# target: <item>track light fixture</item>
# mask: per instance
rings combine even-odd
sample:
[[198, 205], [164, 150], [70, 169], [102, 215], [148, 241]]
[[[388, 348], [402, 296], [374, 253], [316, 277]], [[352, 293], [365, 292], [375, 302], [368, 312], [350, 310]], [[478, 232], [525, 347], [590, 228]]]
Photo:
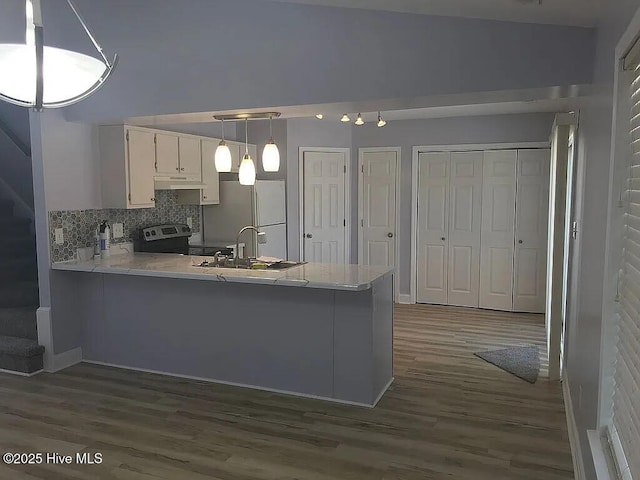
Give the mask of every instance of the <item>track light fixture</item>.
[[378, 115], [378, 119], [377, 126], [381, 128], [385, 126], [387, 122], [382, 118], [381, 113], [379, 110]]
[[362, 117], [361, 113], [358, 113], [356, 121], [354, 123], [359, 126], [363, 125], [365, 123]]
[[321, 113], [315, 115], [317, 119], [322, 120], [324, 117], [325, 116]]
[[341, 119], [341, 122], [346, 123], [346, 122], [350, 122], [350, 118], [349, 118], [348, 114], [344, 113]]

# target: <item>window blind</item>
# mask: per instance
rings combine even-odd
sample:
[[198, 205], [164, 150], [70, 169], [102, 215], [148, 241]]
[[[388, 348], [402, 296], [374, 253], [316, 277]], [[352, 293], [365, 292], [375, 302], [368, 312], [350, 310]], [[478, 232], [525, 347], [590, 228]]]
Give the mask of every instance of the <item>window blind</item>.
[[620, 275], [619, 294], [619, 329], [616, 350], [613, 401], [613, 449], [616, 454], [622, 479], [640, 479], [640, 67], [633, 72], [630, 92], [631, 100], [631, 115], [630, 152], [624, 202], [626, 209], [624, 221], [622, 263]]

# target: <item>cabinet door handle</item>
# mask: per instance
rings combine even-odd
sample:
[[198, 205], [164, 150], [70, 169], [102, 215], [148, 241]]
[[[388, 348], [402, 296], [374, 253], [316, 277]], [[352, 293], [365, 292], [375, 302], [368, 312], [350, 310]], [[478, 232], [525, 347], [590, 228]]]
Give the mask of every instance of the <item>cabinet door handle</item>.
[[205, 199], [209, 198], [207, 196], [203, 196], [204, 200]]
[[176, 167], [176, 171], [179, 171], [179, 167]]
[[523, 240], [518, 240], [518, 242], [519, 244], [523, 244]]
[[306, 238], [311, 238], [314, 236], [311, 234], [306, 234]]
[[447, 239], [445, 237], [441, 237], [441, 240], [444, 241]]
[[150, 200], [153, 201], [157, 200], [156, 199], [152, 197]]
[[393, 238], [393, 236], [394, 236], [392, 232], [389, 232], [387, 235], [388, 238]]
[[182, 171], [184, 171], [184, 167], [183, 167], [179, 169]]

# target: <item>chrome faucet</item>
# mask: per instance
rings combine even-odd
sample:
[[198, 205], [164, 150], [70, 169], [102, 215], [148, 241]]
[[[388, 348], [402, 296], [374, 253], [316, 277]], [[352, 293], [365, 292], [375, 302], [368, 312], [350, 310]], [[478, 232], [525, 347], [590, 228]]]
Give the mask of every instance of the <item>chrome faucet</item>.
[[[237, 268], [240, 262], [239, 249], [240, 238], [241, 234], [248, 230], [252, 230], [256, 232], [259, 244], [263, 244], [267, 243], [266, 232], [260, 232], [256, 226], [249, 225], [244, 227], [238, 232], [236, 240], [235, 254], [234, 262]], [[243, 259], [247, 257], [243, 257]]]

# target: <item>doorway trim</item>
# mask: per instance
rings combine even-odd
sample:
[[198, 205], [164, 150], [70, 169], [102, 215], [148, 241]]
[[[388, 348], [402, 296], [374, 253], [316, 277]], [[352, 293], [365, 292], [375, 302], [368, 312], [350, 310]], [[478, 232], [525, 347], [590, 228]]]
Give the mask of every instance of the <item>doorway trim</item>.
[[395, 209], [395, 253], [394, 301], [398, 302], [399, 296], [400, 270], [400, 241], [401, 237], [400, 220], [400, 207], [401, 165], [401, 147], [362, 147], [358, 149], [358, 162], [357, 166], [358, 184], [358, 223], [356, 226], [358, 234], [358, 262], [362, 260], [363, 247], [361, 231], [363, 215], [363, 186], [363, 154], [375, 152], [395, 152], [397, 160], [396, 162]]
[[447, 152], [458, 152], [492, 150], [535, 149], [545, 149], [550, 148], [550, 141], [539, 142], [501, 143], [479, 144], [435, 145], [430, 145], [414, 146], [412, 150], [411, 181], [411, 244], [410, 249], [411, 255], [411, 259], [409, 303], [416, 304], [417, 300], [417, 234], [418, 212], [418, 181], [419, 153]]
[[344, 193], [345, 197], [344, 208], [345, 229], [344, 233], [345, 249], [345, 264], [351, 264], [351, 207], [351, 148], [323, 147], [299, 147], [298, 170], [298, 202], [299, 214], [298, 235], [300, 260], [304, 260], [304, 241], [303, 237], [304, 229], [304, 152], [331, 153], [343, 153], [345, 156], [345, 189]]

